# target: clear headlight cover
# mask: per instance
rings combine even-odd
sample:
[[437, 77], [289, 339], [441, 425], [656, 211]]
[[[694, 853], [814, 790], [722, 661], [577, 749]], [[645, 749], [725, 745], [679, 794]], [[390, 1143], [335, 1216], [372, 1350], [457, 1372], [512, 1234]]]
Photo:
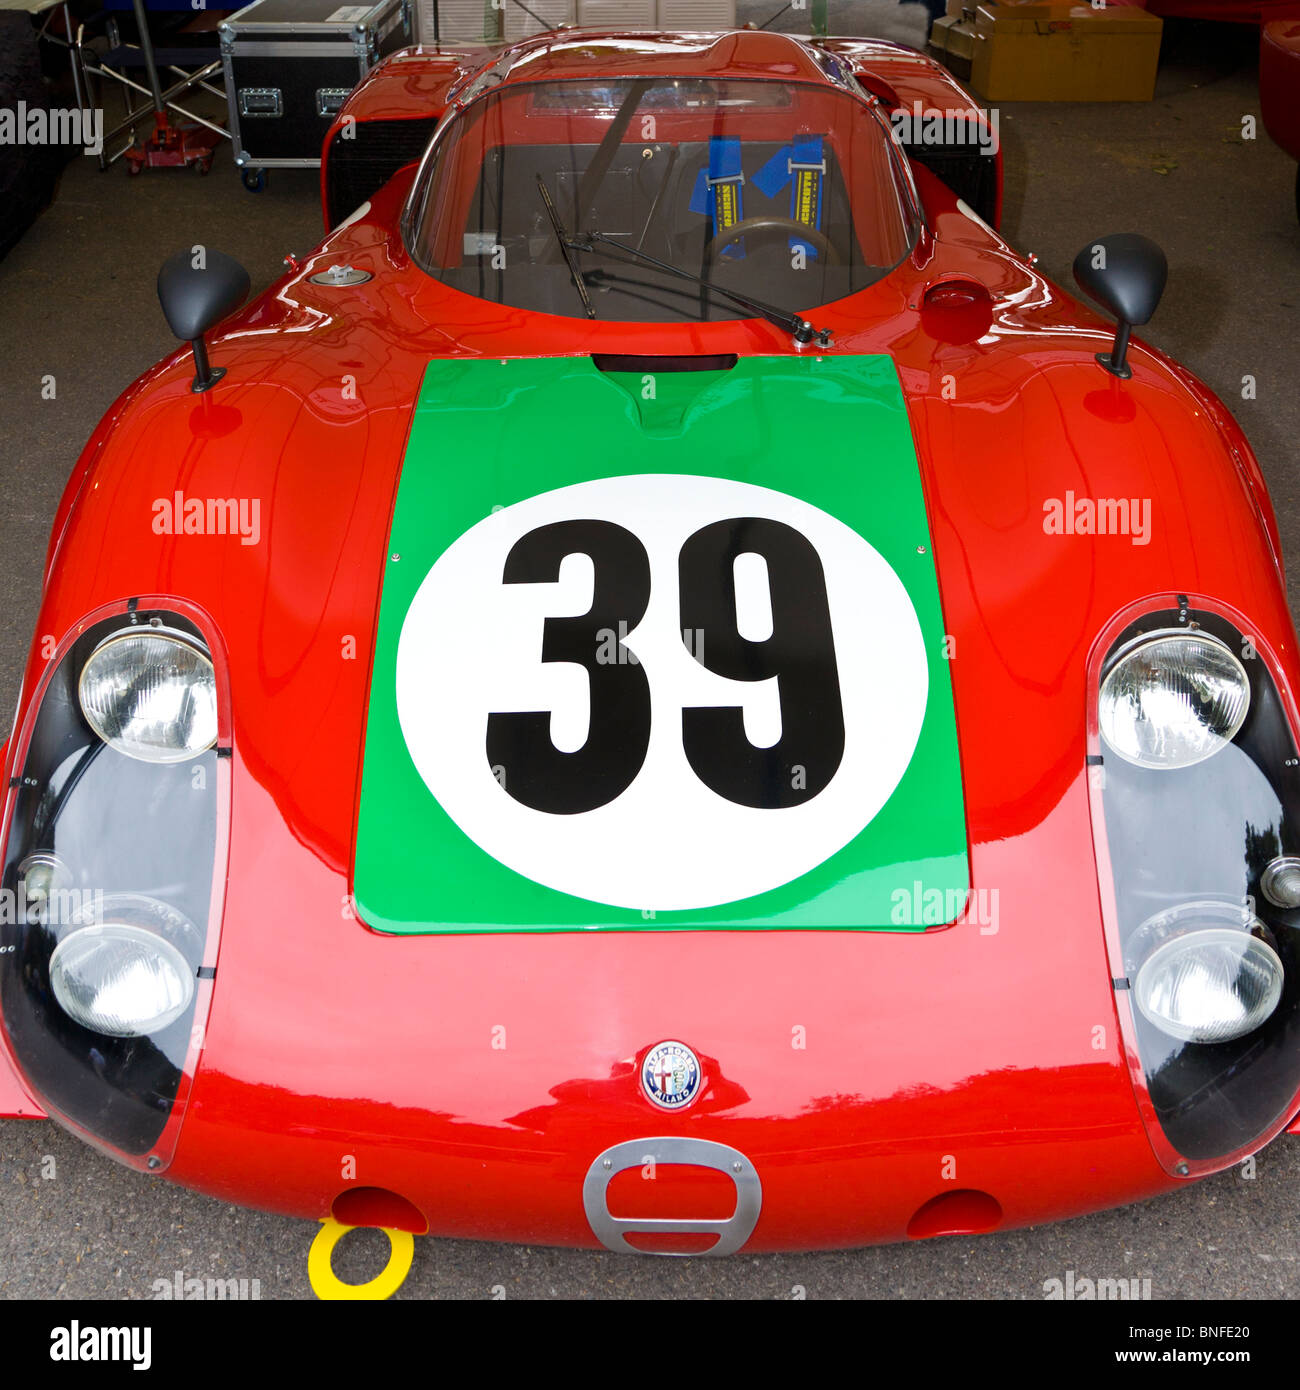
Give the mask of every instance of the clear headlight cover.
[[1233, 739], [1246, 719], [1250, 704], [1250, 682], [1240, 661], [1222, 642], [1200, 632], [1179, 631], [1160, 634], [1138, 642], [1117, 661], [1102, 681], [1098, 711], [1100, 731], [1107, 746], [1124, 759], [1139, 766], [1160, 769], [1187, 767], [1210, 757]]
[[1133, 988], [1138, 1008], [1151, 1023], [1172, 1037], [1196, 1043], [1220, 1043], [1239, 1038], [1261, 1026], [1272, 1015], [1282, 996], [1284, 970], [1279, 957], [1268, 943], [1244, 929], [1209, 927], [1172, 937], [1156, 947], [1138, 969]]
[[58, 1003], [71, 1018], [90, 1030], [113, 1037], [142, 1036], [157, 1032], [186, 1012], [194, 993], [194, 973], [176, 946], [146, 929], [131, 924], [112, 922], [78, 928], [60, 941], [50, 960], [50, 984]]
[[207, 655], [189, 641], [159, 631], [141, 630], [111, 637], [90, 654], [77, 684], [81, 708], [89, 724], [103, 741], [126, 755], [151, 763], [181, 762], [212, 747], [217, 737], [217, 708], [214, 669]]

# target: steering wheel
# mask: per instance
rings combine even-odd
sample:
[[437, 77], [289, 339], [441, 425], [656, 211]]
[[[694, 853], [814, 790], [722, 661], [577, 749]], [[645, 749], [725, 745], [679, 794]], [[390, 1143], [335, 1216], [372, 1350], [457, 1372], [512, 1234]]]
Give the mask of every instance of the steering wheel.
[[768, 237], [774, 234], [796, 237], [813, 245], [828, 264], [837, 265], [843, 263], [834, 245], [824, 233], [793, 218], [769, 215], [745, 219], [715, 235], [706, 246], [706, 257], [714, 260], [730, 245], [746, 236]]

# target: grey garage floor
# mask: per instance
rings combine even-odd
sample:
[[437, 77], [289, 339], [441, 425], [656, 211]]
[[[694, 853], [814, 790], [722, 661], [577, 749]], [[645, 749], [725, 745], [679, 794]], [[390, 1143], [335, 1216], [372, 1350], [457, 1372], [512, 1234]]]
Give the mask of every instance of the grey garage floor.
[[[1167, 247], [1173, 272], [1165, 301], [1147, 336], [1198, 372], [1238, 413], [1269, 477], [1291, 563], [1300, 567], [1300, 478], [1292, 443], [1300, 434], [1300, 349], [1294, 335], [1300, 294], [1300, 235], [1291, 198], [1295, 167], [1263, 137], [1242, 141], [1242, 117], [1259, 111], [1249, 35], [1169, 32], [1158, 98], [1148, 106], [1020, 105], [1001, 113], [1008, 172], [1007, 235], [1063, 284], [1074, 254], [1090, 237], [1116, 230], [1143, 230]], [[95, 423], [121, 388], [172, 346], [152, 291], [157, 265], [172, 250], [201, 240], [240, 256], [260, 285], [274, 277], [284, 252], [306, 250], [320, 235], [315, 179], [310, 173], [276, 173], [260, 198], [242, 192], [226, 154], [208, 179], [164, 171], [129, 181], [121, 167], [103, 176], [84, 158], [67, 168], [57, 200], [0, 268], [0, 708], [11, 709], [36, 610], [41, 555], [63, 480]], [[446, 1242], [421, 1241], [401, 1298], [506, 1297], [882, 1297], [1041, 1299], [1045, 1281], [1065, 1276], [1150, 1279], [1151, 1297], [1300, 1297], [1300, 1140], [1281, 1140], [1260, 1156], [1254, 1178], [1228, 1173], [1169, 1198], [1048, 1228], [847, 1253], [709, 1261], [633, 1261], [611, 1255]], [[0, 1123], [0, 1297], [150, 1297], [154, 1281], [199, 1276], [257, 1280], [262, 1298], [307, 1297], [306, 1254], [315, 1226], [236, 1209], [131, 1174], [47, 1124]], [[358, 1231], [340, 1247], [335, 1265], [343, 1277], [362, 1280], [379, 1267], [383, 1237]], [[1257, 379], [1257, 399], [1240, 397], [1246, 374]], [[55, 380], [55, 400], [41, 398], [45, 377]]]

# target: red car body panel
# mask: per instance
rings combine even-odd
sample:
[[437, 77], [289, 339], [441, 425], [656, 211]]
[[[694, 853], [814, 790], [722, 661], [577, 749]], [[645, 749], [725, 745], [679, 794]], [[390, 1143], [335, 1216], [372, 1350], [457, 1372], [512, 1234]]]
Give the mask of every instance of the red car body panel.
[[1300, 7], [1295, 0], [1146, 0], [1145, 6], [1149, 11], [1162, 17], [1245, 23], [1262, 23], [1278, 17], [1286, 17], [1300, 12]]
[[[641, 324], [566, 319], [493, 304], [451, 290], [413, 266], [395, 230], [410, 171], [211, 338], [211, 359], [229, 372], [214, 392], [192, 395], [190, 353], [180, 350], [125, 392], [86, 449], [58, 514], [37, 633], [68, 634], [98, 605], [140, 594], [184, 595], [221, 634], [231, 691], [231, 830], [220, 956], [206, 1035], [168, 1178], [230, 1201], [321, 1219], [350, 1188], [383, 1188], [413, 1206], [412, 1226], [434, 1234], [597, 1247], [581, 1198], [586, 1168], [609, 1145], [656, 1135], [698, 1136], [741, 1149], [762, 1176], [764, 1207], [747, 1250], [844, 1246], [1064, 1218], [1175, 1188], [1143, 1129], [1112, 991], [1085, 766], [1086, 674], [1100, 633], [1134, 599], [1188, 592], [1217, 596], [1247, 615], [1276, 666], [1292, 725], [1299, 670], [1274, 521], [1256, 462], [1227, 410], [1186, 372], [1135, 341], [1130, 382], [1110, 378], [1093, 359], [1111, 343], [1112, 327], [1036, 273], [917, 166], [931, 230], [896, 273], [819, 313], [843, 353], [890, 353], [898, 367], [915, 434], [953, 663], [973, 886], [1000, 890], [997, 930], [966, 922], [929, 932], [681, 932], [380, 936], [348, 911], [359, 774], [386, 537], [416, 390], [431, 356], [791, 352], [788, 336], [763, 321]], [[152, 534], [150, 504], [180, 488], [195, 495], [243, 492], [265, 498], [266, 543], [246, 548]], [[1090, 496], [1151, 496], [1158, 521], [1148, 546], [1045, 536], [1042, 501], [1071, 489]], [[705, 1064], [702, 1099], [681, 1116], [655, 1111], [639, 1089], [636, 1060], [660, 1038], [686, 1039]], [[441, 98], [460, 60], [419, 57], [408, 83], [372, 75], [354, 100], [379, 120]], [[928, 286], [969, 276], [989, 289], [993, 320], [983, 336], [950, 342], [921, 303]], [[20, 769], [45, 662], [38, 644], [30, 656], [6, 773]], [[308, 276], [340, 260], [373, 273], [351, 290], [312, 285]], [[958, 1203], [928, 1219], [917, 1212], [955, 1189], [989, 1195], [975, 1219]], [[708, 1184], [688, 1180], [656, 1197], [703, 1215]], [[888, 80], [907, 96], [916, 60], [898, 53]], [[347, 636], [361, 659], [339, 660]]]
[[1294, 19], [1280, 19], [1265, 25], [1261, 31], [1260, 60], [1260, 98], [1264, 125], [1271, 138], [1292, 157], [1300, 161], [1300, 7]]
[[8, 1054], [2, 1033], [0, 1036], [0, 1117], [21, 1119], [46, 1119], [46, 1113], [29, 1095], [26, 1085]]

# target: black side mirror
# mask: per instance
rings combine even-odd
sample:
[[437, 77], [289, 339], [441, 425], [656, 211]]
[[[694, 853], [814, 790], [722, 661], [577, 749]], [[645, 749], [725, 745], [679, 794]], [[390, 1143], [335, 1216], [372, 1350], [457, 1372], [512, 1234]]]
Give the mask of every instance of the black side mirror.
[[1126, 233], [1100, 238], [1084, 247], [1074, 260], [1073, 271], [1076, 281], [1087, 294], [1115, 316], [1119, 322], [1113, 350], [1110, 354], [1095, 354], [1099, 363], [1115, 376], [1126, 379], [1133, 375], [1126, 358], [1132, 325], [1145, 325], [1153, 315], [1165, 288], [1168, 270], [1165, 254], [1156, 243], [1138, 234]]
[[157, 280], [157, 293], [168, 324], [176, 337], [190, 341], [197, 371], [190, 389], [195, 392], [205, 392], [225, 374], [225, 368], [213, 369], [209, 363], [203, 334], [243, 302], [250, 290], [250, 278], [246, 270], [233, 258], [215, 250], [204, 249], [198, 266], [194, 263], [200, 257], [197, 250], [180, 251], [168, 258], [160, 269]]

